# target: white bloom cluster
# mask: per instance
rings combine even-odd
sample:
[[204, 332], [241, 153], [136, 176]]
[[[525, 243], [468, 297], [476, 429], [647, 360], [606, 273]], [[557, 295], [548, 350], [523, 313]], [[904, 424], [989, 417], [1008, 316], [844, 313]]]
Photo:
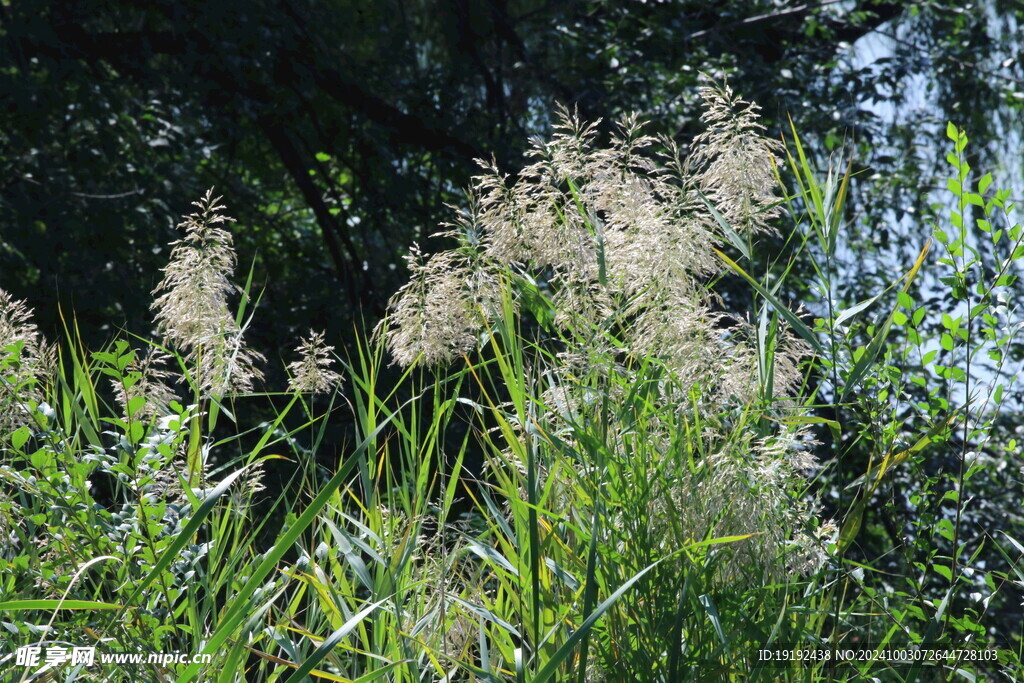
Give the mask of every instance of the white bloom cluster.
[[54, 350], [44, 339], [32, 319], [32, 312], [24, 301], [16, 300], [5, 290], [0, 289], [0, 437], [6, 436], [11, 431], [30, 422], [29, 401], [41, 401], [42, 395], [39, 385], [53, 372], [56, 362]]
[[[602, 433], [627, 485], [651, 492], [647, 509], [622, 513], [644, 516], [667, 544], [724, 536], [752, 536], [722, 549], [721, 579], [736, 579], [756, 567], [760, 574], [810, 570], [820, 557], [818, 545], [798, 541], [813, 518], [813, 505], [799, 497], [804, 472], [811, 464], [805, 434], [782, 425], [765, 430], [746, 416], [746, 407], [761, 398], [790, 399], [801, 381], [800, 363], [808, 348], [782, 326], [768, 342], [771, 354], [756, 345], [758, 334], [749, 322], [725, 313], [711, 286], [724, 267], [715, 250], [726, 238], [720, 217], [745, 240], [771, 231], [779, 213], [774, 166], [779, 144], [764, 137], [756, 106], [738, 98], [726, 87], [702, 87], [707, 128], [686, 156], [669, 140], [647, 136], [635, 116], [621, 120], [607, 148], [597, 146], [598, 128], [565, 109], [550, 141], [534, 141], [531, 163], [515, 179], [500, 173], [492, 162], [473, 183], [470, 206], [445, 235], [462, 238], [458, 247], [424, 260], [416, 248], [409, 260], [413, 278], [391, 301], [389, 318], [381, 325], [393, 358], [401, 365], [444, 365], [473, 350], [490, 321], [502, 313], [501, 296], [534, 312], [548, 305], [547, 319], [558, 327], [549, 352], [531, 359], [536, 411], [564, 446], [580, 449], [581, 475], [596, 471], [576, 436], [598, 420], [599, 406], [624, 406], [649, 360], [664, 370], [652, 398], [657, 404], [644, 418], [642, 448], [635, 441], [637, 426], [626, 417], [612, 417]], [[537, 456], [537, 475], [543, 482], [556, 471]], [[678, 429], [695, 421], [705, 426], [681, 439]], [[507, 450], [503, 461], [515, 469], [526, 466]], [[645, 459], [643, 468], [629, 464], [637, 457]]]
[[302, 340], [297, 350], [301, 359], [288, 365], [288, 370], [291, 375], [289, 385], [291, 390], [302, 393], [326, 393], [341, 385], [341, 376], [331, 370], [332, 360], [329, 356], [334, 347], [324, 344], [324, 334], [311, 331], [310, 335]]
[[[755, 396], [759, 380], [750, 327], [720, 312], [706, 283], [722, 269], [713, 248], [720, 243], [721, 228], [700, 194], [710, 199], [739, 232], [765, 232], [780, 210], [774, 197], [773, 155], [779, 144], [762, 137], [755, 106], [736, 98], [728, 88], [703, 87], [708, 131], [697, 139], [693, 154], [684, 160], [671, 142], [644, 135], [636, 116], [624, 119], [606, 150], [594, 146], [598, 130], [564, 109], [551, 141], [535, 141], [531, 154], [536, 160], [512, 180], [487, 163], [473, 185], [471, 207], [445, 235], [462, 237], [460, 247], [424, 259], [416, 247], [408, 258], [412, 278], [392, 299], [384, 329], [392, 356], [401, 366], [448, 364], [475, 347], [485, 320], [497, 311], [498, 282], [531, 281], [551, 300], [555, 322], [586, 348], [568, 349], [579, 354], [609, 357], [606, 331], [615, 334], [617, 353], [659, 358], [691, 385], [702, 384], [708, 397], [746, 401]], [[773, 395], [783, 396], [799, 382], [798, 362], [805, 350], [802, 343], [782, 333], [778, 336]], [[668, 163], [658, 163], [649, 152], [659, 142], [669, 150]]]
[[201, 200], [194, 203], [199, 212], [187, 216], [178, 227], [186, 232], [184, 238], [174, 242], [169, 264], [163, 269], [164, 277], [153, 293], [159, 295], [152, 305], [158, 330], [167, 341], [185, 354], [193, 369], [195, 384], [206, 397], [249, 391], [262, 374], [256, 364], [264, 359], [260, 354], [244, 346], [240, 329], [228, 306], [228, 300], [235, 290], [228, 278], [235, 268], [235, 254], [230, 233], [220, 225], [234, 220], [221, 213], [220, 197], [214, 197], [210, 189]]

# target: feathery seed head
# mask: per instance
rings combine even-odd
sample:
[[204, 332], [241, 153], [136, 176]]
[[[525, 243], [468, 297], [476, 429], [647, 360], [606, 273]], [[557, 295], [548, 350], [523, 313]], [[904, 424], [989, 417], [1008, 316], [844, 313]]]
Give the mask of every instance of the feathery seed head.
[[24, 301], [14, 299], [8, 292], [0, 288], [0, 435], [4, 435], [17, 428], [30, 422], [28, 402], [41, 400], [42, 394], [38, 385], [52, 374], [56, 366], [55, 350], [45, 341], [32, 319], [32, 311]]
[[428, 366], [452, 362], [474, 347], [482, 324], [482, 305], [492, 309], [497, 296], [497, 281], [485, 271], [473, 268], [464, 255], [456, 251], [441, 252], [425, 259], [415, 244], [406, 260], [412, 275], [410, 281], [399, 290], [391, 300], [389, 318], [377, 328], [378, 333], [385, 330], [388, 347], [395, 361], [405, 368], [419, 361]]
[[166, 381], [175, 377], [174, 373], [165, 368], [171, 357], [154, 347], [150, 347], [141, 359], [136, 356], [126, 367], [126, 379], [131, 381], [111, 380], [117, 402], [126, 413], [129, 402], [139, 396], [145, 399], [144, 406], [135, 413], [136, 417], [144, 419], [161, 416], [167, 413], [169, 404], [178, 397]]
[[[678, 148], [668, 143], [668, 163], [660, 166], [647, 150], [658, 141], [644, 134], [636, 115], [620, 122], [608, 148], [596, 147], [596, 124], [586, 124], [564, 108], [549, 142], [534, 140], [531, 156], [536, 160], [514, 179], [502, 174], [492, 161], [474, 181], [470, 208], [458, 219], [463, 240], [459, 250], [436, 255], [425, 264], [410, 260], [413, 278], [392, 300], [387, 338], [394, 359], [405, 367], [420, 357], [428, 364], [450, 361], [475, 345], [482, 317], [492, 314], [480, 306], [482, 288], [471, 284], [475, 278], [493, 282], [501, 272], [513, 283], [529, 278], [552, 303], [555, 323], [565, 330], [570, 344], [591, 339], [616, 316], [622, 320], [616, 331], [625, 350], [637, 357], [657, 356], [687, 382], [716, 388], [705, 395], [712, 404], [726, 397], [744, 401], [757, 393], [756, 355], [743, 335], [732, 334], [737, 323], [720, 313], [706, 281], [722, 269], [712, 247], [719, 242], [720, 228], [697, 191], [701, 190], [740, 231], [761, 232], [770, 230], [769, 220], [777, 214], [771, 158], [779, 144], [763, 138], [756, 107], [738, 98], [727, 88], [703, 87], [708, 131], [698, 138], [694, 155], [682, 161]], [[786, 391], [792, 383], [797, 359], [780, 352], [775, 384]]]
[[31, 319], [32, 311], [26, 305], [24, 301], [15, 300], [9, 293], [0, 288], [0, 346], [5, 347], [21, 342], [30, 347], [34, 346], [38, 339], [38, 331]]
[[[651, 491], [648, 519], [666, 545], [711, 537], [756, 534], [748, 540], [722, 548], [721, 580], [740, 579], [752, 568], [777, 576], [796, 565], [787, 545], [817, 510], [800, 496], [803, 471], [814, 464], [806, 453], [806, 436], [782, 426], [768, 437], [745, 422], [744, 407], [768, 393], [762, 384], [773, 381], [772, 397], [784, 398], [800, 385], [799, 363], [807, 347], [781, 326], [773, 336], [774, 355], [759, 353], [748, 323], [726, 314], [708, 283], [722, 270], [713, 248], [724, 234], [705, 197], [734, 227], [749, 236], [772, 231], [771, 220], [779, 215], [772, 160], [780, 145], [764, 138], [756, 107], [735, 96], [728, 88], [704, 87], [706, 130], [687, 159], [671, 141], [659, 141], [669, 151], [659, 163], [649, 151], [656, 141], [645, 134], [635, 116], [623, 120], [607, 149], [595, 146], [596, 129], [565, 110], [549, 142], [534, 141], [533, 162], [516, 177], [504, 176], [491, 162], [474, 181], [469, 208], [458, 219], [460, 247], [423, 261], [416, 248], [409, 260], [413, 278], [391, 300], [389, 322], [382, 326], [391, 355], [400, 365], [445, 363], [475, 347], [484, 320], [502, 311], [485, 303], [499, 281], [526, 295], [561, 329], [550, 346], [530, 358], [537, 419], [565, 444], [575, 447], [580, 430], [603, 418], [611, 455], [625, 460], [642, 440], [642, 457], [666, 460], [650, 468], [623, 467], [624, 477], [638, 476], [637, 488]], [[623, 407], [637, 382], [650, 380], [654, 387], [639, 439], [640, 421], [596, 416], [595, 405]], [[523, 474], [526, 465], [510, 449], [487, 465]], [[539, 456], [534, 464], [539, 481], [561, 476]], [[511, 438], [528, 438], [520, 422], [509, 419]], [[702, 456], [675, 468], [691, 446]], [[586, 446], [579, 445], [581, 466], [587, 467]], [[703, 425], [691, 435], [680, 423]], [[659, 471], [658, 481], [646, 481], [648, 471]], [[759, 366], [771, 357], [771, 373]], [[555, 480], [553, 500], [562, 500]], [[681, 445], [680, 430], [692, 441]]]
[[334, 347], [324, 344], [324, 333], [317, 333], [311, 330], [309, 336], [303, 339], [296, 350], [301, 359], [288, 365], [288, 370], [291, 376], [289, 386], [292, 391], [303, 393], [327, 393], [338, 387], [341, 382], [341, 376], [331, 370], [332, 361], [330, 354]]
[[205, 396], [249, 391], [262, 374], [255, 365], [264, 359], [259, 353], [245, 347], [242, 340], [242, 333], [229, 309], [228, 299], [235, 289], [229, 279], [235, 267], [235, 254], [230, 233], [221, 226], [234, 220], [221, 213], [220, 197], [214, 197], [209, 189], [204, 197], [193, 205], [199, 210], [186, 217], [178, 227], [185, 231], [185, 236], [174, 243], [169, 264], [163, 269], [164, 278], [152, 293], [159, 295], [152, 305], [158, 330], [168, 342], [181, 350], [192, 364], [196, 385]]
[[775, 232], [770, 222], [781, 214], [779, 200], [775, 195], [777, 184], [774, 166], [782, 147], [779, 141], [764, 137], [765, 128], [759, 121], [759, 106], [735, 96], [728, 85], [708, 85], [699, 89], [706, 108], [700, 119], [708, 128], [695, 138], [693, 162], [702, 169], [697, 177], [699, 187], [738, 232]]

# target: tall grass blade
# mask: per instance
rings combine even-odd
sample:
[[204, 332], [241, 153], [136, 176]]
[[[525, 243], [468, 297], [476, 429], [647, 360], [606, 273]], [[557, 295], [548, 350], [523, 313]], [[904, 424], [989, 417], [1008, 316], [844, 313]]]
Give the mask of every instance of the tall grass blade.
[[[871, 367], [881, 351], [900, 306], [898, 301], [868, 345], [866, 350], [848, 374], [840, 395], [839, 402], [844, 402], [851, 390], [855, 389]], [[913, 265], [903, 278], [905, 283], [901, 290], [904, 294], [908, 293], [918, 273], [931, 246], [930, 238], [919, 254]]]
[[645, 575], [664, 560], [658, 560], [636, 574], [626, 582], [595, 609], [580, 626], [553, 654], [542, 669], [531, 679], [529, 683], [545, 683], [553, 677], [565, 661], [571, 657], [576, 646], [589, 632], [596, 622], [638, 581]]
[[773, 294], [752, 277], [730, 258], [717, 249], [712, 249], [728, 267], [738, 274], [745, 280], [763, 297], [769, 302], [776, 311], [784, 317], [794, 331], [812, 346], [818, 354], [825, 355], [825, 350], [813, 331]]
[[306, 678], [309, 673], [334, 650], [335, 646], [351, 633], [365, 618], [375, 611], [378, 607], [392, 597], [388, 597], [371, 604], [353, 616], [322, 642], [312, 654], [285, 679], [284, 683], [298, 683]]
[[[335, 491], [343, 485], [367, 448], [394, 418], [393, 414], [386, 417], [357, 447], [344, 461], [334, 476], [328, 481], [302, 514], [277, 540], [275, 544], [252, 573], [242, 588], [232, 598], [231, 602], [203, 650], [202, 654], [213, 654], [220, 650], [224, 643], [246, 617], [250, 599], [267, 575], [271, 573], [278, 563], [292, 548], [301, 535], [313, 522], [322, 509], [326, 507]], [[186, 683], [192, 680], [200, 670], [201, 664], [193, 663], [183, 671], [177, 683]]]

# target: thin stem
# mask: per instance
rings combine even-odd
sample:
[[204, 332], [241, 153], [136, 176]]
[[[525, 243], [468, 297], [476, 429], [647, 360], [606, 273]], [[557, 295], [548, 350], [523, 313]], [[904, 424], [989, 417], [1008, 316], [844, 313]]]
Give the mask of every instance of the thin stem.
[[[967, 191], [965, 175], [962, 170], [958, 170], [962, 187], [958, 199], [958, 209], [961, 219], [960, 238], [962, 255], [961, 271], [960, 276], [968, 311], [966, 327], [967, 332], [964, 389], [964, 407], [963, 430], [957, 485], [957, 502], [953, 534], [953, 544], [950, 567], [950, 602], [946, 615], [947, 629], [953, 614], [953, 603], [956, 597], [953, 588], [957, 579], [960, 531], [965, 497], [964, 493], [966, 464], [970, 434], [971, 377], [973, 356], [972, 331], [974, 315], [968, 269], [977, 259], [967, 262], [968, 256], [971, 252], [967, 245], [968, 236], [966, 216], [967, 204], [965, 197]], [[958, 149], [960, 169], [964, 168], [962, 155]], [[961, 137], [965, 134], [960, 132]]]

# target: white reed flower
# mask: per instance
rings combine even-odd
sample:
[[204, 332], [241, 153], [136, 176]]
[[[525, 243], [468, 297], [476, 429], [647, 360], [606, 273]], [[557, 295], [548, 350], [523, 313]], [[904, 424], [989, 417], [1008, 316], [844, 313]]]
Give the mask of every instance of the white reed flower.
[[0, 289], [0, 437], [19, 427], [30, 423], [29, 402], [42, 400], [39, 384], [52, 374], [56, 365], [55, 350], [45, 341], [32, 319], [32, 311], [23, 300], [15, 300], [6, 290]]
[[327, 393], [338, 387], [341, 382], [341, 376], [331, 370], [332, 360], [330, 354], [334, 347], [324, 344], [324, 333], [316, 333], [311, 330], [309, 336], [303, 339], [296, 351], [300, 356], [300, 360], [287, 365], [290, 375], [289, 386], [292, 391], [304, 393]]
[[267, 489], [263, 483], [265, 462], [257, 462], [248, 467], [244, 475], [243, 474], [235, 493], [242, 508], [257, 494]]
[[417, 245], [406, 258], [412, 276], [410, 281], [397, 292], [390, 302], [390, 312], [386, 328], [378, 326], [378, 331], [386, 331], [387, 344], [395, 361], [405, 368], [419, 361], [429, 366], [452, 361], [474, 348], [482, 320], [477, 300], [485, 294], [481, 291], [493, 283], [475, 276], [464, 257], [455, 251], [437, 253], [425, 261]]
[[166, 381], [177, 376], [165, 367], [171, 357], [154, 347], [149, 347], [145, 355], [141, 359], [136, 357], [127, 366], [125, 380], [111, 380], [117, 402], [126, 413], [130, 401], [141, 396], [146, 402], [135, 414], [137, 418], [145, 419], [167, 414], [170, 402], [179, 398]]
[[776, 195], [777, 183], [774, 166], [782, 147], [779, 141], [764, 137], [765, 128], [759, 121], [759, 106], [736, 97], [728, 85], [708, 85], [699, 90], [706, 106], [701, 119], [708, 128], [693, 141], [696, 151], [692, 160], [701, 170], [697, 178], [699, 186], [736, 231], [749, 233], [775, 232], [770, 222], [782, 212]]
[[244, 346], [240, 329], [229, 309], [228, 300], [235, 290], [229, 279], [235, 267], [235, 254], [230, 233], [221, 226], [234, 220], [221, 213], [220, 197], [214, 197], [209, 189], [203, 199], [194, 203], [199, 212], [187, 216], [178, 227], [185, 230], [185, 238], [174, 242], [169, 264], [163, 269], [164, 277], [153, 293], [161, 295], [152, 304], [158, 329], [168, 342], [184, 352], [193, 369], [195, 384], [204, 396], [250, 391], [254, 381], [263, 376], [256, 364], [264, 359], [260, 354]]
[[[425, 264], [410, 260], [413, 278], [392, 301], [387, 339], [395, 361], [407, 366], [417, 358], [428, 364], [451, 361], [475, 345], [480, 322], [481, 286], [472, 284], [474, 278], [493, 281], [497, 269], [514, 281], [523, 273], [552, 300], [555, 323], [568, 333], [569, 343], [592, 340], [616, 318], [628, 324], [615, 327], [621, 343], [636, 357], [660, 356], [678, 376], [711, 389], [706, 398], [746, 401], [757, 395], [757, 355], [743, 336], [731, 332], [738, 324], [720, 313], [706, 282], [722, 269], [712, 247], [720, 241], [720, 228], [695, 190], [700, 187], [741, 230], [766, 231], [779, 208], [774, 203], [771, 158], [778, 144], [763, 138], [756, 107], [739, 99], [727, 88], [704, 88], [708, 132], [698, 139], [697, 152], [686, 162], [670, 143], [670, 164], [659, 166], [647, 151], [656, 141], [644, 134], [636, 116], [622, 120], [609, 148], [595, 147], [596, 128], [564, 110], [549, 142], [533, 141], [533, 162], [514, 179], [500, 173], [492, 161], [475, 180], [469, 209], [457, 219], [462, 242], [461, 251], [436, 255]], [[788, 353], [796, 347], [788, 343], [776, 357], [776, 394], [785, 394], [794, 384], [799, 356]]]
[[[818, 510], [804, 497], [804, 472], [814, 466], [803, 434], [780, 425], [769, 437], [747, 422], [742, 408], [760, 397], [771, 376], [774, 397], [785, 398], [800, 385], [799, 365], [807, 346], [782, 326], [775, 335], [773, 372], [761, 367], [752, 327], [725, 312], [708, 283], [721, 273], [721, 261], [712, 249], [725, 235], [700, 193], [745, 235], [772, 231], [771, 222], [778, 214], [772, 163], [779, 144], [764, 138], [756, 107], [734, 96], [728, 88], [704, 88], [706, 131], [687, 160], [669, 143], [666, 163], [649, 152], [656, 140], [645, 135], [635, 116], [623, 120], [608, 147], [595, 146], [596, 129], [565, 111], [549, 142], [534, 141], [533, 162], [515, 177], [502, 175], [493, 162], [475, 179], [469, 206], [457, 220], [459, 248], [423, 260], [415, 248], [409, 260], [412, 278], [391, 301], [385, 331], [389, 351], [400, 365], [446, 363], [475, 347], [484, 320], [499, 313], [496, 281], [509, 282], [511, 296], [530, 297], [543, 336], [551, 313], [558, 330], [540, 352], [528, 358], [536, 385], [528, 422], [580, 451], [580, 476], [589, 476], [581, 431], [604, 418], [609, 456], [627, 464], [632, 456], [645, 458], [645, 467], [622, 466], [622, 476], [649, 493], [649, 509], [622, 511], [645, 517], [666, 552], [692, 540], [724, 536], [751, 536], [713, 550], [722, 558], [718, 575], [722, 581], [782, 576], [821, 559], [802, 553], [799, 541]], [[539, 453], [535, 473], [555, 505], [570, 504], [574, 483]], [[597, 406], [625, 409], [638, 382], [651, 381], [651, 412], [640, 421], [603, 415]], [[525, 465], [509, 447], [487, 464], [525, 478]], [[519, 420], [509, 419], [511, 439], [533, 438]], [[684, 425], [701, 425], [692, 434]], [[790, 407], [779, 402], [773, 412]]]

